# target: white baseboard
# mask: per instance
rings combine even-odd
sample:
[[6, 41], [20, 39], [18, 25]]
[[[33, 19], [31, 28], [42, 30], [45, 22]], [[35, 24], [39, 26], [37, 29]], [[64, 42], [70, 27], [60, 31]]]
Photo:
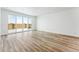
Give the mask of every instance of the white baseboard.
[[[56, 32], [44, 31], [45, 32], [54, 33], [63, 35], [70, 36], [79, 37], [79, 34], [68, 34], [64, 33]], [[36, 30], [39, 31], [43, 31], [41, 30]]]

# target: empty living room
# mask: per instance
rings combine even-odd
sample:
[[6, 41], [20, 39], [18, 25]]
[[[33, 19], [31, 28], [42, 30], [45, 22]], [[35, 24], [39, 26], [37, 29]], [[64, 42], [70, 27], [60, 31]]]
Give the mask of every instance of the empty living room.
[[0, 52], [79, 52], [79, 7], [0, 7]]

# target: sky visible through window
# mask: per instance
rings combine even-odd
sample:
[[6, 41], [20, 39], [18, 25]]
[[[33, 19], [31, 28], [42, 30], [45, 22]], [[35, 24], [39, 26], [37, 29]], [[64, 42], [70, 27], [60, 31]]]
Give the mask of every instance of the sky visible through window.
[[16, 21], [16, 17], [12, 15], [8, 15], [8, 23], [15, 23]]
[[16, 20], [17, 18], [17, 22], [16, 23], [18, 24], [22, 24], [22, 16], [17, 16]]
[[[8, 23], [13, 23], [14, 25], [15, 23], [22, 24], [22, 21], [24, 24], [27, 24], [29, 22], [30, 25], [32, 23], [32, 18], [24, 17], [22, 18], [22, 16], [14, 16], [14, 15], [8, 15]], [[23, 19], [23, 20], [22, 20]]]

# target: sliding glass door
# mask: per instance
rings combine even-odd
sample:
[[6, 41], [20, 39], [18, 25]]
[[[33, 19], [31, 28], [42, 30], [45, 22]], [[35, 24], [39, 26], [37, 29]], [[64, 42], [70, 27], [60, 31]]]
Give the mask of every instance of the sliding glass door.
[[32, 17], [29, 17], [28, 24], [28, 29], [31, 30], [32, 30]]
[[8, 33], [13, 33], [25, 31], [29, 30], [27, 31], [32, 30], [32, 18], [31, 17], [23, 16], [17, 16], [19, 15], [16, 16], [12, 15], [8, 15]]
[[22, 17], [23, 16], [16, 16], [16, 24], [15, 24], [17, 32], [21, 32], [23, 30], [23, 26], [22, 22], [23, 24]]
[[23, 17], [23, 31], [24, 31], [28, 30], [28, 17]]
[[15, 26], [16, 22], [16, 16], [12, 15], [8, 15], [8, 33], [12, 33], [16, 32]]

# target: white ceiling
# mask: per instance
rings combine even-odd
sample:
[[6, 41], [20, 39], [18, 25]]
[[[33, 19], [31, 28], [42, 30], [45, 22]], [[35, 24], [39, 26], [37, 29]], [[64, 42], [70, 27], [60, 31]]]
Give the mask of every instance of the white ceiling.
[[70, 9], [69, 7], [5, 7], [5, 9], [8, 9], [14, 11], [19, 12], [30, 15], [35, 16], [44, 15], [45, 14], [58, 12], [65, 10]]

